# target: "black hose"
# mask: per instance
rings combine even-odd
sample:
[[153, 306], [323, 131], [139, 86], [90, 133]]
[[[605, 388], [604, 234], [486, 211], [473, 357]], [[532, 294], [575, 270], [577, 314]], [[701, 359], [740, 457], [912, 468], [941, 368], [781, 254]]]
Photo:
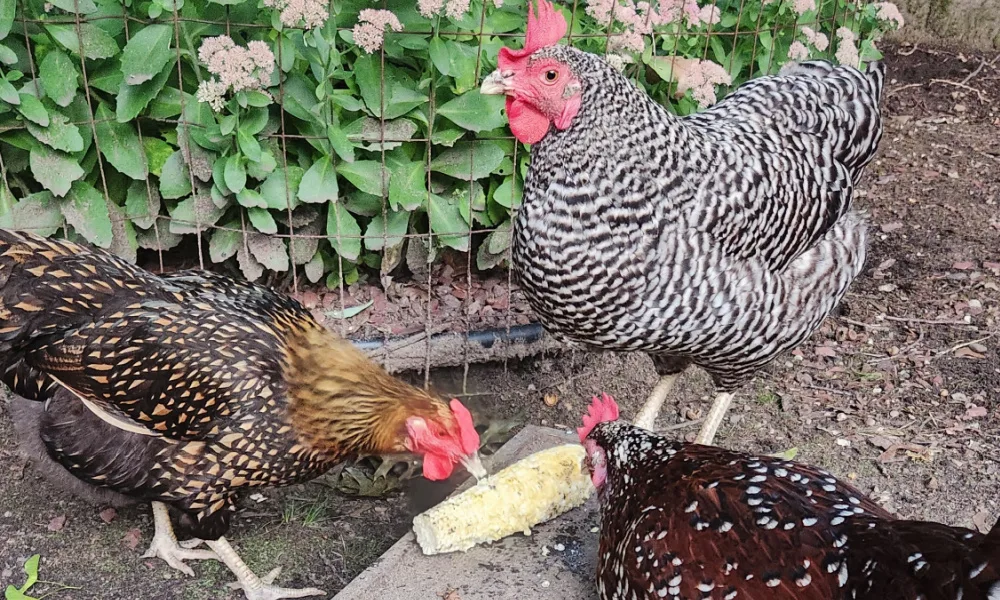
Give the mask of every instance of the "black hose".
[[[530, 343], [539, 341], [543, 334], [543, 328], [540, 323], [529, 323], [531, 324], [513, 326], [509, 328], [493, 328], [468, 332], [467, 339], [480, 344], [483, 348], [488, 349], [498, 342], [513, 342]], [[364, 351], [378, 350], [384, 347], [395, 339], [403, 338], [374, 338], [351, 340], [354, 345]], [[431, 336], [431, 341], [442, 338], [464, 334], [456, 332], [437, 333]]]

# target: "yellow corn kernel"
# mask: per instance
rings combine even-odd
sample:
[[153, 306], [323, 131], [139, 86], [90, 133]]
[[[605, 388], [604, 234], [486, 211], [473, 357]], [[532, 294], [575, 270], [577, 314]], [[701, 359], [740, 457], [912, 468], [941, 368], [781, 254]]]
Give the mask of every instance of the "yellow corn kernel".
[[532, 527], [558, 516], [586, 502], [594, 490], [588, 471], [584, 466], [585, 450], [580, 444], [565, 444], [537, 452], [482, 480], [476, 485], [415, 517], [413, 528], [418, 543], [425, 555], [467, 550], [480, 543], [495, 541], [518, 532], [530, 535]]

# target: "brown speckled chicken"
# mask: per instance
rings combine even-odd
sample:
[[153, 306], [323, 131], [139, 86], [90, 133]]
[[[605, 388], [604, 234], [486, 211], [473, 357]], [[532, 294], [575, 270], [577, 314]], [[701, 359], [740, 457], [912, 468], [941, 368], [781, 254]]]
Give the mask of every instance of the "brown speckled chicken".
[[[391, 377], [347, 342], [326, 331], [299, 303], [256, 285], [205, 272], [186, 271], [158, 277], [103, 251], [0, 229], [0, 369], [4, 381], [18, 396], [47, 402], [38, 432], [49, 454], [79, 480], [152, 502], [156, 531], [147, 556], [159, 556], [173, 567], [191, 575], [186, 559], [221, 559], [236, 575], [250, 600], [294, 597], [324, 593], [318, 589], [292, 590], [271, 585], [274, 574], [260, 579], [243, 563], [223, 536], [233, 515], [235, 493], [248, 488], [292, 484], [312, 479], [351, 455], [406, 452], [423, 454], [426, 478], [445, 479], [459, 462], [481, 476], [477, 436], [469, 413], [456, 399], [449, 403]], [[198, 539], [182, 548], [173, 533], [167, 507], [173, 510], [182, 529]], [[190, 549], [204, 539], [211, 549]]]
[[815, 467], [771, 457], [757, 457], [708, 446], [675, 442], [617, 419], [619, 409], [612, 398], [595, 399], [579, 433], [602, 508], [597, 584], [600, 600], [690, 600], [704, 598], [729, 600], [1000, 600], [1000, 523], [986, 536], [967, 529], [930, 522], [896, 519], [852, 486]]

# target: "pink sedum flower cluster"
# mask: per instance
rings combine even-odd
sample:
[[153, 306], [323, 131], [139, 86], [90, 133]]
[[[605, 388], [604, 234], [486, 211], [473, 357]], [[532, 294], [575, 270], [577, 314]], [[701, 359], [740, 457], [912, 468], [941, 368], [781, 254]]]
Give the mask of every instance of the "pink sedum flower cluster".
[[699, 108], [705, 109], [717, 101], [715, 85], [729, 85], [732, 81], [728, 72], [720, 64], [707, 60], [691, 59], [676, 57], [671, 59], [673, 66], [673, 79], [677, 82], [676, 95], [680, 96], [691, 90], [693, 98], [698, 102]]
[[851, 30], [846, 27], [840, 27], [836, 32], [838, 43], [835, 57], [840, 64], [855, 67], [860, 67], [860, 58], [856, 42], [856, 34]]
[[903, 27], [905, 20], [897, 5], [891, 2], [877, 2], [874, 5], [877, 10], [876, 17], [880, 20], [891, 23], [898, 29]]
[[265, 41], [251, 41], [245, 48], [237, 45], [227, 36], [223, 35], [204, 39], [199, 49], [198, 55], [200, 60], [215, 77], [200, 83], [197, 92], [198, 101], [208, 103], [216, 112], [221, 111], [225, 103], [225, 96], [229, 91], [236, 92], [251, 89], [260, 89], [269, 85], [275, 63], [274, 55]]
[[821, 52], [825, 51], [829, 46], [829, 38], [824, 34], [816, 31], [810, 27], [806, 26], [802, 28], [802, 33], [808, 43]]
[[585, 12], [599, 23], [609, 26], [615, 23], [623, 25], [623, 31], [612, 34], [609, 44], [608, 52], [642, 52], [645, 46], [645, 36], [650, 35], [655, 28], [673, 23], [682, 22], [692, 28], [705, 26], [718, 23], [721, 16], [720, 10], [711, 1], [704, 6], [699, 6], [697, 0], [656, 0], [652, 3], [646, 0], [588, 0]]
[[[418, 12], [423, 16], [427, 18], [432, 18], [443, 13], [446, 16], [453, 19], [459, 19], [469, 10], [470, 0], [418, 0], [417, 4]], [[503, 4], [503, 0], [492, 0], [493, 7], [500, 8]]]
[[809, 58], [809, 49], [801, 42], [796, 40], [790, 45], [788, 53], [788, 58], [793, 61], [803, 61]]
[[395, 14], [388, 10], [364, 9], [359, 12], [359, 20], [353, 29], [354, 42], [371, 55], [383, 46], [386, 27], [388, 27], [397, 32], [404, 28]]
[[281, 11], [279, 17], [282, 24], [288, 27], [297, 27], [301, 26], [307, 29], [311, 29], [322, 26], [329, 17], [327, 0], [262, 0], [265, 7]]

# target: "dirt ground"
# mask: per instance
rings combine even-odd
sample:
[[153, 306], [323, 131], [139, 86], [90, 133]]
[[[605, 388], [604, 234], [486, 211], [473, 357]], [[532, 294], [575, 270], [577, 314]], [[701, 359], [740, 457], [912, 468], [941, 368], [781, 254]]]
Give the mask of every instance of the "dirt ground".
[[[942, 50], [902, 47], [887, 53], [891, 81], [886, 98], [887, 129], [879, 157], [862, 183], [857, 204], [869, 211], [875, 233], [868, 270], [850, 291], [843, 311], [793, 354], [781, 359], [740, 392], [717, 443], [762, 453], [797, 449], [797, 460], [822, 465], [850, 479], [901, 517], [939, 520], [951, 524], [987, 529], [1000, 512], [1000, 144], [1000, 60]], [[149, 506], [120, 507], [115, 514], [72, 497], [46, 482], [16, 454], [10, 418], [0, 409], [0, 587], [24, 582], [23, 563], [31, 554], [41, 554], [40, 578], [47, 582], [35, 585], [32, 596], [54, 591], [53, 598], [156, 599], [242, 598], [226, 587], [232, 576], [216, 562], [192, 563], [197, 577], [187, 578], [159, 561], [139, 558], [152, 534]], [[261, 574], [281, 564], [280, 585], [318, 586], [334, 594], [405, 532], [413, 514], [435, 502], [451, 488], [417, 479], [404, 484], [410, 492], [379, 499], [346, 497], [334, 490], [342, 480], [329, 476], [312, 483], [245, 499], [229, 537], [251, 567]], [[590, 395], [603, 390], [615, 395], [630, 416], [656, 380], [646, 356], [575, 353], [431, 373], [432, 384], [444, 391], [467, 393], [478, 420], [572, 426]], [[693, 436], [713, 390], [703, 372], [688, 371], [658, 422], [673, 435]]]

